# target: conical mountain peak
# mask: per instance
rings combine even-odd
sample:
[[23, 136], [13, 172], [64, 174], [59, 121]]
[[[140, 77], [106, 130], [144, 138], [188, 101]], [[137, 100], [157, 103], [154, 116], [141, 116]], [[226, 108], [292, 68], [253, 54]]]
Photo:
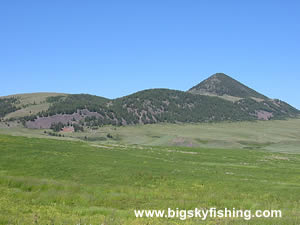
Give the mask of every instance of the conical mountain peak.
[[223, 73], [216, 73], [211, 76], [197, 85], [190, 89], [188, 92], [196, 94], [209, 95], [213, 95], [222, 96], [226, 95], [231, 96], [242, 98], [251, 98], [251, 97], [263, 99], [267, 99], [267, 97], [262, 94], [259, 93], [243, 84], [229, 76]]

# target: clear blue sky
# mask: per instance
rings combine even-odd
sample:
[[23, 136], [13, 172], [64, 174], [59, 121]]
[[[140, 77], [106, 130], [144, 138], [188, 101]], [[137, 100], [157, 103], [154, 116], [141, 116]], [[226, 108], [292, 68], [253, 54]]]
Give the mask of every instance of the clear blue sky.
[[120, 1], [64, 0], [32, 1], [1, 0], [0, 8], [0, 95], [31, 92], [89, 93], [111, 98], [123, 96], [143, 89], [154, 88], [166, 88], [186, 90], [216, 72], [223, 72], [270, 97], [284, 100], [300, 109], [300, 0], [277, 0], [227, 1], [202, 0]]

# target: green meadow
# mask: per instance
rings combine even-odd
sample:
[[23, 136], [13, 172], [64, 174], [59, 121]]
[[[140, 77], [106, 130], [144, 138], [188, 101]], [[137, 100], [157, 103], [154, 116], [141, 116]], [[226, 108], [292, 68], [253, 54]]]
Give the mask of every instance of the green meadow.
[[[0, 224], [122, 224], [134, 225], [143, 224], [269, 224], [300, 224], [300, 156], [295, 148], [290, 147], [288, 152], [268, 150], [269, 145], [258, 144], [280, 142], [277, 136], [270, 140], [266, 138], [250, 143], [250, 138], [245, 137], [248, 147], [226, 148], [196, 146], [192, 147], [170, 146], [146, 145], [149, 136], [154, 139], [160, 139], [159, 133], [168, 126], [156, 130], [145, 137], [145, 142], [139, 145], [129, 142], [129, 134], [121, 130], [142, 129], [131, 127], [113, 129], [108, 127], [106, 132], [119, 132], [120, 140], [96, 141], [67, 140], [67, 138], [49, 138], [25, 137], [0, 134]], [[254, 218], [248, 221], [240, 218], [220, 218], [203, 221], [199, 218], [189, 219], [183, 221], [179, 219], [135, 218], [134, 209], [165, 209], [169, 208], [190, 209], [211, 207], [259, 210], [272, 209], [282, 210], [282, 218]], [[204, 145], [212, 142], [214, 136], [206, 137], [204, 133], [199, 139], [199, 143]], [[297, 137], [296, 129], [294, 136], [290, 133], [288, 138], [282, 135], [287, 143], [295, 144]], [[216, 132], [215, 139], [220, 139], [221, 133]], [[151, 132], [151, 129], [143, 128], [145, 132]], [[168, 136], [175, 135], [170, 129]], [[142, 134], [136, 135], [136, 142]], [[130, 138], [134, 141], [134, 131]], [[223, 133], [224, 142], [227, 133]], [[182, 134], [188, 135], [183, 129]], [[195, 139], [191, 134], [188, 138]]]
[[[111, 126], [97, 127], [85, 127], [84, 132], [68, 133], [60, 132], [61, 137], [53, 137], [43, 132], [52, 132], [52, 130], [26, 129], [19, 124], [12, 122], [9, 128], [3, 123], [0, 123], [0, 134], [8, 134], [16, 136], [21, 136], [47, 138], [53, 138], [62, 140], [83, 140], [88, 141], [94, 144], [124, 145], [161, 146], [183, 146], [200, 148], [237, 149], [261, 149], [274, 152], [293, 153], [300, 153], [300, 119], [294, 119], [265, 121], [245, 122], [228, 122], [188, 124], [171, 124], [165, 123], [145, 125], [126, 126], [116, 127]], [[109, 133], [113, 138], [106, 138]]]

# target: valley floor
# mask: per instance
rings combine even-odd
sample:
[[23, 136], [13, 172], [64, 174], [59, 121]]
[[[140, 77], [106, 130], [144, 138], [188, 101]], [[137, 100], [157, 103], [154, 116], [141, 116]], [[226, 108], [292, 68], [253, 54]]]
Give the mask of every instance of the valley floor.
[[147, 146], [179, 146], [209, 148], [262, 149], [275, 152], [300, 153], [300, 118], [298, 119], [247, 122], [233, 122], [211, 123], [187, 124], [162, 124], [142, 125], [118, 127], [106, 126], [98, 128], [85, 128], [84, 132], [69, 133], [67, 132], [58, 132], [62, 137], [55, 137], [49, 136], [47, 132], [53, 132], [50, 130], [28, 129], [22, 128], [20, 124], [12, 123], [9, 128], [4, 123], [0, 123], [0, 134], [7, 134], [19, 136], [50, 138], [69, 140], [80, 140], [87, 141], [94, 144], [140, 145]]
[[[126, 224], [130, 225], [139, 224], [259, 224], [263, 225], [272, 224], [300, 224], [300, 154], [271, 152], [259, 149], [227, 149], [171, 146], [121, 145], [92, 142], [58, 140], [45, 138], [21, 137], [1, 134], [0, 139], [0, 224]], [[211, 208], [209, 207], [259, 210], [272, 209], [282, 210], [282, 218], [259, 218], [250, 220], [222, 218], [216, 219], [209, 219], [204, 222], [199, 219], [190, 219], [183, 221], [177, 219], [135, 218], [134, 209], [163, 209], [172, 208], [176, 209]], [[126, 132], [142, 131], [146, 133], [151, 131], [151, 125], [144, 128], [117, 128], [116, 132], [121, 129], [120, 135]], [[216, 131], [209, 134], [203, 133], [204, 140], [219, 138], [221, 134]], [[161, 127], [161, 132], [174, 135], [170, 126]], [[295, 139], [297, 132], [293, 131], [281, 137]], [[183, 130], [181, 135], [187, 134], [185, 129], [190, 129], [191, 134], [196, 125], [187, 127], [182, 125]], [[271, 133], [277, 131], [272, 129], [264, 142], [272, 141]], [[236, 123], [225, 126], [238, 126]], [[279, 136], [275, 135], [274, 140], [278, 140]], [[227, 132], [239, 132], [232, 129]], [[282, 130], [289, 129], [283, 126]]]

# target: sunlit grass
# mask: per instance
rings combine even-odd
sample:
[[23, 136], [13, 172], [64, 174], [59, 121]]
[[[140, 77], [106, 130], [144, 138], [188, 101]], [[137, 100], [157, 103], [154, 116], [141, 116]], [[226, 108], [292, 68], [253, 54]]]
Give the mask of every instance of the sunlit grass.
[[[99, 146], [92, 146], [88, 143], [69, 141], [6, 136], [2, 134], [0, 141], [0, 224], [76, 224], [80, 223], [103, 224], [200, 224], [196, 219], [183, 221], [172, 219], [138, 219], [134, 217], [133, 209], [159, 209], [176, 208], [185, 209], [217, 207], [222, 208], [259, 209], [281, 209], [283, 213], [283, 219], [255, 219], [250, 221], [222, 219], [218, 220], [218, 224], [299, 224], [300, 194], [300, 155], [294, 154], [272, 153], [260, 150], [235, 149], [208, 149], [173, 147], [111, 146], [107, 145]], [[217, 220], [210, 220], [205, 224], [215, 224]]]

